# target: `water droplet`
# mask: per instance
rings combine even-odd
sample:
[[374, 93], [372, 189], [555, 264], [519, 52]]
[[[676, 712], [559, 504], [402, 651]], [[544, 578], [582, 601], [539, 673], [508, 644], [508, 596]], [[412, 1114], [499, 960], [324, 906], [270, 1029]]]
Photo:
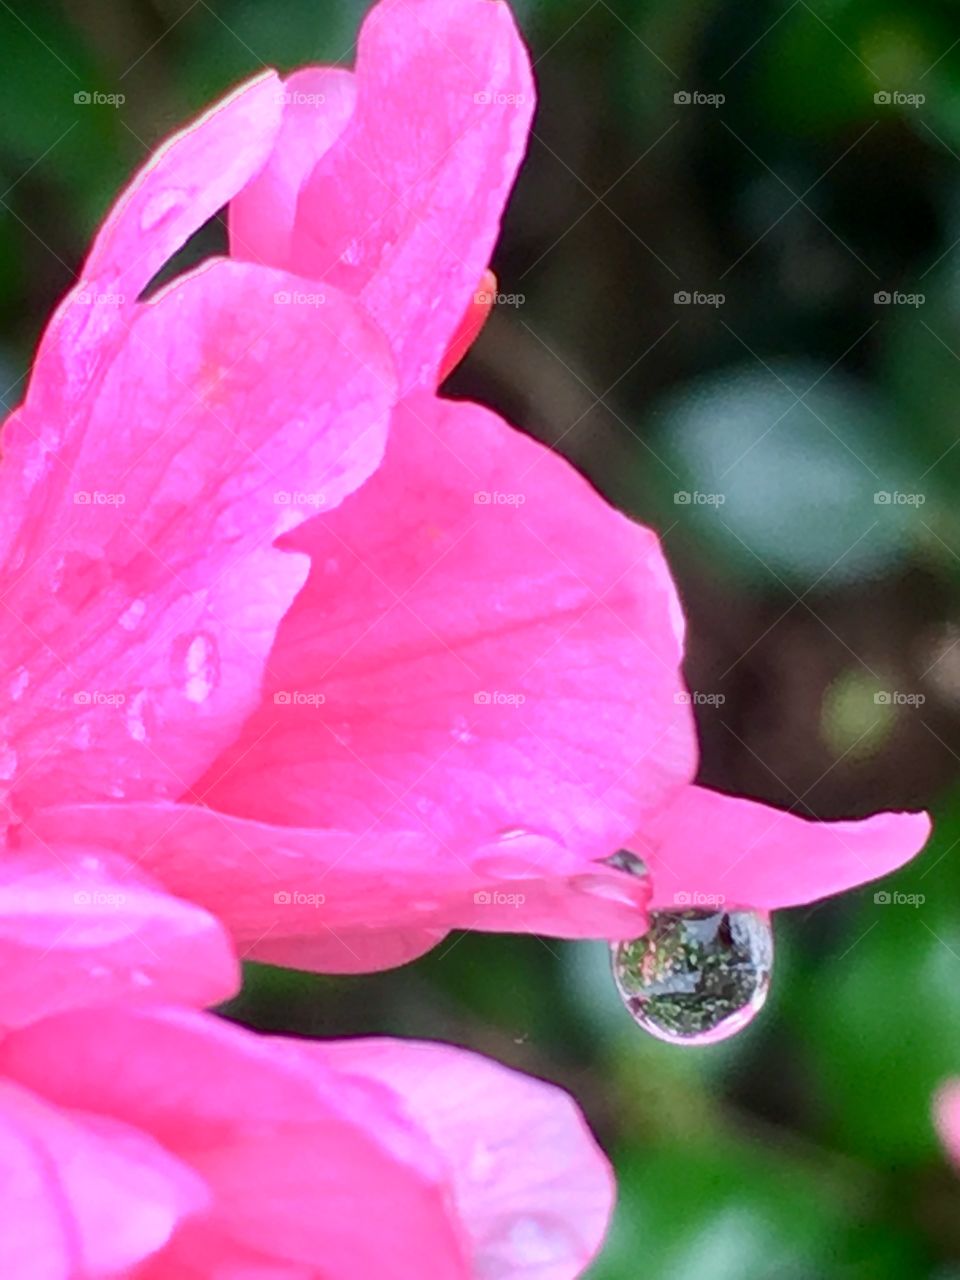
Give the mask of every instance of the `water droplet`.
[[648, 873], [647, 866], [641, 858], [626, 849], [622, 849], [607, 858], [599, 860], [609, 866], [637, 877], [646, 877]]
[[183, 206], [185, 199], [185, 192], [170, 189], [160, 192], [149, 199], [144, 206], [140, 219], [141, 230], [148, 231], [155, 227], [163, 218], [173, 211]]
[[597, 875], [580, 875], [571, 882], [575, 889], [592, 897], [599, 898], [635, 908], [645, 900], [627, 880], [618, 883], [619, 878]]
[[496, 1158], [489, 1144], [479, 1139], [474, 1145], [471, 1151], [466, 1171], [470, 1180], [476, 1183], [488, 1182], [496, 1166]]
[[118, 620], [120, 627], [129, 632], [134, 631], [144, 617], [146, 610], [146, 603], [141, 599], [137, 599], [131, 603]]
[[356, 265], [362, 260], [362, 252], [360, 242], [353, 238], [347, 245], [340, 256], [342, 263], [349, 265]]
[[196, 704], [202, 703], [209, 696], [216, 684], [219, 677], [219, 653], [215, 639], [208, 633], [199, 633], [189, 642], [183, 661], [185, 680], [184, 692], [187, 699]]
[[458, 715], [454, 719], [450, 732], [454, 741], [463, 744], [468, 744], [476, 741], [476, 735], [470, 730], [468, 722], [464, 716]]
[[147, 972], [140, 968], [134, 969], [130, 972], [130, 980], [132, 985], [141, 989], [146, 988], [152, 985], [153, 980]]
[[74, 735], [74, 744], [82, 750], [89, 748], [92, 738], [92, 730], [89, 722], [83, 722]]
[[132, 697], [127, 707], [126, 718], [127, 730], [131, 738], [138, 742], [144, 742], [147, 738], [147, 728], [143, 717], [143, 713], [148, 695], [146, 690], [141, 690]]
[[20, 666], [16, 671], [11, 679], [9, 687], [10, 696], [13, 701], [19, 701], [30, 682], [30, 673], [26, 667]]
[[18, 756], [15, 750], [7, 746], [0, 746], [0, 780], [7, 781], [14, 777], [18, 763]]
[[659, 1039], [678, 1044], [701, 1045], [721, 1041], [743, 1029], [763, 1007], [769, 987], [773, 957], [773, 936], [768, 914], [749, 910], [720, 911], [651, 911], [649, 931], [643, 937], [613, 945], [613, 972], [618, 991], [638, 1025]]
[[498, 831], [496, 840], [478, 848], [472, 863], [474, 871], [481, 877], [491, 880], [514, 880], [535, 878], [557, 868], [558, 860], [564, 846], [557, 836], [517, 827]]
[[507, 1280], [521, 1272], [569, 1262], [570, 1257], [578, 1252], [578, 1242], [568, 1223], [558, 1216], [547, 1214], [525, 1214], [521, 1215], [507, 1215], [492, 1223], [474, 1260], [474, 1271], [479, 1280]]

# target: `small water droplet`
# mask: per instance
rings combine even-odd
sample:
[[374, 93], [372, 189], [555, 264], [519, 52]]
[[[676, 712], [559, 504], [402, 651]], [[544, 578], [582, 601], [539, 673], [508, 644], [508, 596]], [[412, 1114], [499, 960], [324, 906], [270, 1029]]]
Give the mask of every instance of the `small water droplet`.
[[134, 631], [144, 617], [146, 610], [146, 603], [141, 599], [135, 599], [118, 619], [119, 626], [129, 632]]
[[636, 889], [627, 879], [619, 883], [620, 878], [597, 875], [580, 875], [571, 882], [575, 889], [592, 897], [599, 898], [632, 907], [637, 907], [639, 902], [645, 901], [642, 896], [638, 897]]
[[102, 980], [111, 976], [111, 971], [109, 967], [101, 964], [92, 964], [87, 971], [90, 978], [96, 980]]
[[83, 722], [74, 735], [74, 744], [82, 750], [89, 748], [92, 738], [92, 730], [89, 722]]
[[0, 746], [0, 780], [7, 781], [14, 777], [18, 763], [18, 756], [16, 751], [7, 746]]
[[356, 265], [361, 261], [362, 255], [360, 242], [352, 238], [340, 255], [341, 261], [348, 265]]
[[13, 701], [19, 701], [30, 682], [30, 674], [28, 670], [25, 666], [20, 666], [16, 671], [10, 681], [9, 690], [10, 696]]
[[651, 911], [649, 931], [644, 936], [612, 946], [614, 979], [622, 999], [638, 1025], [657, 1038], [676, 1044], [701, 1045], [722, 1041], [745, 1027], [763, 1006], [769, 987], [773, 958], [773, 934], [767, 913], [747, 910], [720, 911]]
[[555, 836], [518, 827], [500, 830], [495, 840], [477, 849], [472, 865], [475, 872], [483, 878], [491, 880], [514, 880], [535, 878], [556, 867], [558, 855], [563, 847], [562, 842]]
[[609, 866], [637, 877], [646, 877], [648, 873], [647, 866], [641, 858], [626, 849], [622, 849], [607, 858], [599, 860]]
[[474, 1145], [471, 1151], [467, 1168], [467, 1175], [473, 1182], [480, 1183], [488, 1181], [496, 1166], [496, 1158], [489, 1144], [479, 1139]]
[[199, 633], [190, 642], [185, 652], [184, 661], [185, 682], [184, 691], [186, 698], [193, 703], [199, 704], [206, 700], [214, 688], [219, 677], [219, 653], [215, 639], [208, 633]]
[[139, 968], [131, 971], [130, 976], [131, 984], [142, 989], [152, 985], [153, 980], [147, 972]]
[[474, 1272], [479, 1280], [507, 1280], [528, 1269], [532, 1271], [569, 1262], [570, 1257], [578, 1252], [578, 1243], [568, 1223], [553, 1214], [523, 1214], [505, 1216], [493, 1223], [485, 1235], [474, 1262]]
[[138, 742], [145, 742], [148, 736], [143, 714], [148, 694], [146, 690], [141, 690], [130, 699], [127, 706], [126, 717], [127, 730], [131, 738]]
[[150, 198], [145, 204], [141, 214], [140, 221], [141, 230], [148, 231], [155, 227], [161, 220], [173, 211], [183, 206], [186, 197], [184, 192], [177, 190], [166, 190], [158, 193]]
[[470, 730], [468, 722], [464, 716], [458, 715], [454, 719], [450, 732], [454, 741], [463, 744], [468, 744], [476, 741], [476, 735]]

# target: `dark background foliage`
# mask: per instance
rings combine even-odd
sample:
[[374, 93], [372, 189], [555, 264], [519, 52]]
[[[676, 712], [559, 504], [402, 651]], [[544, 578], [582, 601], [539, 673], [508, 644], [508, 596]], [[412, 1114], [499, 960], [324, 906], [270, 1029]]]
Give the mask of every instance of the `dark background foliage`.
[[[888, 887], [925, 896], [920, 907], [875, 902], [873, 888], [778, 917], [778, 971], [768, 1011], [739, 1040], [712, 1050], [677, 1050], [646, 1040], [617, 1006], [603, 948], [526, 938], [454, 937], [422, 962], [392, 974], [336, 981], [253, 967], [232, 1015], [264, 1028], [324, 1036], [368, 1032], [445, 1037], [562, 1083], [576, 1094], [617, 1165], [622, 1193], [616, 1227], [596, 1280], [776, 1280], [960, 1278], [960, 1185], [941, 1158], [928, 1117], [931, 1089], [960, 1068], [960, 522], [960, 9], [944, 0], [517, 0], [536, 62], [542, 105], [496, 261], [502, 290], [523, 302], [501, 307], [450, 389], [479, 398], [569, 456], [613, 501], [661, 530], [690, 617], [688, 684], [699, 693], [704, 782], [817, 816], [852, 816], [886, 807], [934, 805], [940, 822], [931, 849]], [[363, 4], [335, 0], [2, 0], [0, 11], [0, 389], [11, 406], [44, 317], [74, 277], [90, 234], [112, 194], [152, 145], [229, 85], [261, 66], [349, 60]], [[210, 225], [190, 249], [197, 255], [221, 244], [222, 226]], [[122, 106], [76, 103], [76, 93], [124, 94]]]

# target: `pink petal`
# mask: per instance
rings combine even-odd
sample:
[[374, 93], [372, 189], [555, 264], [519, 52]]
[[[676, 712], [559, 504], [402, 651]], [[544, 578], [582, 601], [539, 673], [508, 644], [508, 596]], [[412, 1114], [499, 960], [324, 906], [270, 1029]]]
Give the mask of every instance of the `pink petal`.
[[104, 852], [138, 850], [140, 867], [161, 879], [168, 889], [206, 907], [226, 925], [243, 956], [329, 972], [361, 972], [403, 964], [430, 949], [451, 928], [551, 934], [557, 936], [619, 938], [644, 932], [649, 883], [539, 839], [521, 837], [461, 856], [425, 836], [374, 827], [361, 838], [352, 833], [273, 826], [186, 804], [54, 807], [33, 816], [33, 835], [55, 844], [67, 832]]
[[268, 71], [240, 87], [158, 148], [114, 204], [95, 240], [76, 285], [61, 303], [47, 328], [35, 359], [31, 396], [42, 419], [57, 410], [61, 398], [74, 403], [93, 390], [113, 354], [114, 344], [123, 337], [124, 317], [154, 275], [200, 226], [220, 210], [255, 174], [269, 154], [281, 124], [280, 82], [275, 72]]
[[618, 849], [643, 814], [655, 809], [691, 776], [697, 751], [689, 708], [676, 700], [681, 652], [672, 624], [677, 599], [656, 536], [608, 507], [569, 464], [478, 406], [419, 396], [395, 414], [385, 461], [371, 481], [333, 514], [304, 524], [286, 544], [309, 552], [313, 561], [307, 584], [281, 625], [266, 676], [264, 701], [235, 746], [214, 764], [200, 788], [207, 803], [222, 810], [275, 823], [353, 831], [360, 838], [376, 823], [380, 840], [410, 832], [444, 846], [450, 861], [488, 858], [491, 877], [577, 871], [580, 859], [603, 857]]
[[[264, 702], [238, 740], [195, 788], [213, 809], [125, 806], [119, 823], [109, 807], [34, 814], [31, 826], [49, 842], [79, 832], [87, 843], [123, 852], [126, 841], [171, 890], [204, 904], [225, 920], [243, 950], [289, 959], [301, 940], [320, 940], [311, 961], [309, 944], [296, 962], [337, 969], [375, 968], [419, 953], [437, 933], [453, 927], [534, 931], [570, 936], [614, 937], [643, 931], [646, 884], [594, 861], [609, 855], [691, 775], [696, 751], [688, 705], [678, 700], [680, 647], [674, 590], [654, 536], [607, 507], [568, 464], [475, 406], [422, 399], [395, 415], [385, 464], [363, 489], [326, 517], [309, 522], [288, 541], [314, 558], [310, 579], [285, 619], [269, 661]], [[475, 502], [475, 494], [518, 494], [525, 503]]]
[[583, 1273], [603, 1242], [616, 1193], [612, 1173], [573, 1100], [556, 1087], [525, 1076], [482, 1057], [446, 1045], [379, 1039], [304, 1044], [304, 1051], [344, 1071], [382, 1082], [401, 1095], [409, 1112], [447, 1158], [451, 1171], [456, 1207], [471, 1239], [474, 1275], [496, 1280], [572, 1280]]
[[300, 190], [321, 157], [339, 137], [350, 118], [357, 98], [354, 77], [346, 69], [309, 67], [294, 73], [284, 81], [280, 97], [284, 107], [282, 125], [266, 164], [233, 199], [229, 207], [230, 253], [236, 258], [283, 266], [291, 264], [291, 240]]
[[220, 923], [193, 904], [177, 900], [143, 883], [124, 865], [115, 861], [108, 867], [99, 857], [63, 846], [53, 853], [6, 852], [0, 865], [0, 1026], [19, 1026], [68, 1008], [120, 1001], [127, 1003], [179, 1002], [201, 1006], [223, 1001], [239, 988], [239, 971], [232, 949]]
[[688, 787], [650, 823], [645, 825], [627, 844], [648, 864], [653, 882], [652, 907], [671, 908], [696, 905], [705, 898], [735, 906], [771, 909], [807, 903], [841, 892], [887, 874], [906, 863], [921, 850], [930, 833], [930, 819], [925, 813], [884, 813], [858, 821], [818, 822], [753, 802], [698, 787]]
[[0, 770], [22, 805], [41, 804], [51, 795], [81, 797], [181, 795], [233, 736], [258, 697], [262, 671], [278, 622], [304, 579], [305, 560], [271, 547], [273, 539], [322, 507], [333, 506], [368, 475], [380, 459], [392, 394], [391, 360], [380, 337], [356, 306], [330, 290], [321, 308], [276, 301], [305, 282], [266, 268], [220, 260], [175, 285], [151, 305], [140, 307], [92, 405], [64, 406], [61, 421], [40, 420], [28, 405], [7, 425], [0, 477], [0, 530], [6, 513], [6, 582], [0, 628], [12, 695]]
[[202, 1179], [145, 1135], [115, 1120], [56, 1109], [20, 1086], [2, 1080], [0, 1084], [0, 1202], [3, 1206], [5, 1229], [0, 1235], [0, 1274], [19, 1280], [75, 1280], [75, 1276], [114, 1276], [165, 1246], [181, 1220], [205, 1208], [208, 1196]]
[[82, 271], [83, 281], [124, 294], [129, 301], [134, 301], [154, 275], [196, 230], [223, 207], [264, 164], [279, 133], [282, 115], [282, 87], [276, 72], [269, 70], [241, 86], [163, 144], [137, 174], [115, 204], [97, 236]]
[[933, 1117], [940, 1140], [948, 1156], [954, 1165], [960, 1167], [960, 1080], [952, 1079], [943, 1083], [937, 1091], [933, 1100]]
[[528, 58], [507, 5], [486, 0], [406, 0], [375, 6], [364, 23], [358, 44], [356, 109], [338, 141], [322, 155], [300, 195], [289, 266], [301, 273], [321, 278], [359, 295], [393, 342], [404, 390], [420, 382], [436, 386], [437, 370], [493, 251], [503, 208], [525, 148], [535, 97]]
[[[262, 1038], [206, 1015], [145, 1013], [110, 1008], [92, 1020], [84, 1013], [60, 1015], [9, 1036], [0, 1046], [0, 1070], [62, 1106], [99, 1112], [145, 1131], [197, 1170], [212, 1189], [213, 1205], [203, 1218], [179, 1233], [167, 1255], [171, 1275], [179, 1274], [178, 1259], [194, 1259], [200, 1251], [228, 1257], [248, 1251], [251, 1257], [312, 1266], [328, 1280], [387, 1275], [398, 1280], [466, 1280], [459, 1225], [448, 1211], [443, 1168], [432, 1146], [383, 1085], [338, 1073], [317, 1059], [306, 1060], [296, 1044]], [[364, 1214], [375, 1208], [376, 1230], [369, 1230]]]

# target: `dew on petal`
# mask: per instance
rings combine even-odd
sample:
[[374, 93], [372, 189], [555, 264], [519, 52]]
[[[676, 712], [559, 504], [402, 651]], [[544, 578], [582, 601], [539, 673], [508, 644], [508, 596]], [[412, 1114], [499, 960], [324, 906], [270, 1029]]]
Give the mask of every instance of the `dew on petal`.
[[524, 1214], [504, 1218], [495, 1224], [490, 1233], [483, 1241], [474, 1260], [474, 1275], [485, 1280], [507, 1280], [525, 1270], [565, 1263], [576, 1250], [576, 1238], [569, 1225], [559, 1217], [547, 1214]]
[[513, 880], [533, 878], [539, 875], [548, 873], [561, 843], [555, 836], [518, 827], [501, 830], [495, 840], [478, 848], [472, 863], [473, 869], [478, 875], [495, 880]]
[[141, 599], [135, 599], [120, 616], [118, 620], [120, 627], [129, 632], [133, 632], [142, 620], [146, 612], [146, 603]]
[[159, 192], [147, 201], [141, 214], [140, 221], [141, 230], [148, 231], [154, 228], [161, 220], [172, 212], [182, 207], [189, 198], [187, 193], [177, 190], [166, 190]]
[[18, 761], [18, 756], [16, 751], [7, 746], [0, 746], [0, 780], [7, 781], [13, 778], [16, 772]]
[[578, 875], [571, 883], [577, 891], [594, 897], [632, 907], [637, 905], [637, 891], [626, 881], [621, 884], [615, 879], [609, 876], [593, 875]]
[[29, 684], [30, 680], [30, 673], [26, 667], [20, 666], [12, 676], [9, 687], [9, 693], [12, 701], [19, 701]]
[[148, 735], [143, 713], [148, 695], [146, 690], [141, 690], [132, 697], [127, 707], [126, 720], [127, 730], [133, 740], [141, 743], [146, 741]]
[[454, 719], [450, 732], [453, 740], [461, 744], [468, 744], [476, 741], [476, 735], [470, 730], [468, 722], [464, 716], [458, 715]]
[[216, 685], [219, 675], [219, 651], [215, 639], [208, 633], [202, 632], [193, 637], [186, 645], [183, 658], [184, 694], [189, 701], [198, 704], [206, 700]]
[[606, 858], [600, 860], [609, 866], [637, 877], [644, 877], [648, 875], [648, 868], [642, 859], [628, 850], [622, 849], [616, 853]]
[[638, 1025], [659, 1039], [676, 1044], [699, 1045], [719, 1042], [743, 1029], [762, 1008], [768, 992], [773, 962], [773, 935], [768, 913], [745, 910], [651, 911], [649, 930], [644, 936], [612, 945], [614, 979], [622, 999]]

